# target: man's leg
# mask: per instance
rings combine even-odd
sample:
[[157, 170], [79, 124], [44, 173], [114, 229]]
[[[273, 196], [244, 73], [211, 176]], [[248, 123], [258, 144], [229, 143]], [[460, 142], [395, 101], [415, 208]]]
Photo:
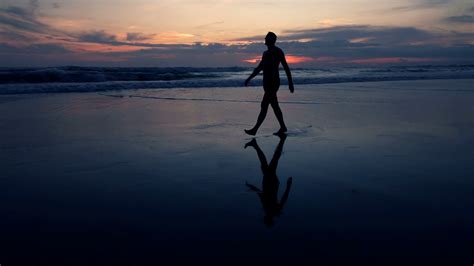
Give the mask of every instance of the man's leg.
[[274, 110], [275, 115], [280, 125], [280, 128], [278, 132], [276, 132], [276, 134], [280, 134], [286, 132], [287, 130], [287, 128], [285, 124], [283, 119], [283, 115], [278, 103], [278, 100], [275, 93], [275, 95], [271, 102], [270, 101], [273, 110]]
[[281, 156], [284, 144], [287, 136], [285, 134], [281, 134], [280, 136], [279, 134], [280, 140], [275, 150], [272, 158], [269, 165], [269, 171], [272, 171], [276, 176], [277, 165], [278, 167], [278, 162]]
[[265, 155], [261, 149], [258, 145], [254, 137], [252, 140], [245, 145], [245, 149], [248, 146], [252, 146], [255, 150], [259, 159], [261, 168], [263, 175], [267, 175], [269, 172], [269, 166]]
[[261, 108], [256, 124], [252, 129], [248, 130], [244, 130], [247, 134], [251, 135], [255, 135], [259, 128], [263, 122], [266, 116], [270, 102], [270, 101], [268, 96], [266, 92], [261, 103]]

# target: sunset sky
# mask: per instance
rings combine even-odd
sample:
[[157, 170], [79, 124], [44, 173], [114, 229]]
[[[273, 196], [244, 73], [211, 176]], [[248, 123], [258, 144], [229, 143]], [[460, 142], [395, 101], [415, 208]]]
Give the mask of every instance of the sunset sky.
[[314, 67], [325, 65], [408, 63], [474, 63], [474, 2], [470, 0], [351, 0], [326, 0], [322, 1], [294, 0], [257, 1], [253, 0], [45, 0], [28, 1], [22, 0], [2, 0], [0, 4], [0, 66], [44, 66], [67, 65], [118, 66], [251, 66], [259, 59], [264, 48], [263, 39], [267, 31], [274, 31], [279, 36], [278, 45], [284, 49], [291, 64], [303, 67]]

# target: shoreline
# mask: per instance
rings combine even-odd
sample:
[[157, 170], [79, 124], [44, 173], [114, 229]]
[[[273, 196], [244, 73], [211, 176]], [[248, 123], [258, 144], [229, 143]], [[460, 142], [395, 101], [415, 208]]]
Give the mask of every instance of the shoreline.
[[[120, 81], [98, 82], [68, 83], [62, 83], [58, 82], [52, 83], [14, 83], [0, 84], [0, 95], [30, 94], [53, 93], [92, 92], [101, 92], [131, 90], [164, 89], [187, 89], [218, 88], [227, 88], [244, 87], [242, 82], [242, 86], [236, 86], [239, 80], [218, 81], [212, 79], [206, 80], [188, 79], [190, 80], [176, 81], [146, 81], [142, 82], [138, 81]], [[422, 78], [418, 77], [414, 78], [405, 77], [397, 79], [392, 77], [388, 78], [351, 78], [346, 80], [342, 79], [328, 80], [324, 81], [324, 78], [321, 78], [322, 82], [299, 83], [295, 82], [295, 86], [327, 85], [334, 84], [343, 84], [352, 83], [357, 84], [362, 83], [385, 82], [419, 81], [442, 80], [467, 80], [474, 79], [474, 76], [466, 77], [430, 77]], [[257, 81], [253, 81], [249, 87], [260, 87], [260, 85], [254, 84], [260, 82], [257, 78]], [[282, 79], [281, 87], [287, 86], [286, 79]], [[318, 78], [313, 79], [318, 80]]]
[[[116, 95], [121, 92], [131, 92], [172, 90], [213, 89], [242, 89], [247, 87], [243, 86], [215, 87], [184, 87], [162, 88], [151, 88], [147, 87], [134, 89], [124, 88], [126, 89], [111, 89], [87, 91], [60, 91], [38, 92], [1, 92], [2, 84], [0, 84], [0, 97], [5, 96], [37, 95], [60, 94], [72, 94], [77, 93], [81, 94], [86, 93], [94, 93], [103, 94], [104, 96], [121, 97]], [[443, 78], [435, 79], [424, 79], [402, 80], [392, 80], [368, 81], [346, 82], [323, 83], [315, 84], [295, 84], [295, 87], [330, 86], [339, 87], [336, 85], [341, 85], [344, 87], [349, 87], [353, 84], [355, 88], [365, 84], [369, 84], [373, 85], [381, 83], [398, 83], [425, 82], [437, 81], [444, 82], [465, 81], [470, 80], [474, 83], [474, 77], [470, 78], [463, 78], [447, 79]], [[287, 84], [281, 84], [279, 92], [287, 90]], [[258, 85], [251, 85], [246, 88], [262, 88]], [[437, 90], [457, 90], [455, 89], [445, 89], [441, 88]], [[462, 91], [472, 91], [468, 88]], [[29, 86], [33, 86], [36, 84], [26, 84]], [[85, 85], [83, 84], [75, 84], [78, 86]], [[16, 85], [25, 85], [23, 84], [13, 84]], [[403, 88], [399, 88], [397, 89], [403, 90]], [[67, 85], [71, 85], [69, 82]]]

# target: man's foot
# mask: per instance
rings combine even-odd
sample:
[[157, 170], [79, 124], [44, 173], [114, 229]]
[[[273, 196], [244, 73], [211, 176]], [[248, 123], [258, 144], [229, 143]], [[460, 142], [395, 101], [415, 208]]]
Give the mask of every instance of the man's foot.
[[286, 135], [285, 133], [287, 132], [287, 128], [286, 127], [285, 128], [281, 128], [276, 132], [272, 134], [279, 136], [282, 135]]
[[257, 145], [256, 140], [254, 137], [252, 140], [245, 144], [244, 149], [245, 149], [249, 146], [255, 147]]
[[244, 129], [245, 133], [249, 135], [255, 136], [257, 131], [253, 129], [247, 130], [248, 129]]

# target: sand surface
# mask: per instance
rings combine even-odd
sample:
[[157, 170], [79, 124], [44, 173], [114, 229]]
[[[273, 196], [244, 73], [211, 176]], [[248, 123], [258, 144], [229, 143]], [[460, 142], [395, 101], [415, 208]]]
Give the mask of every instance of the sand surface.
[[[289, 130], [276, 171], [279, 181], [279, 191], [276, 201], [280, 201], [290, 176], [293, 181], [281, 214], [271, 218], [273, 226], [265, 226], [265, 213], [258, 193], [248, 188], [246, 182], [262, 190], [262, 172], [255, 148], [243, 146], [252, 139], [242, 132], [255, 122], [262, 93], [261, 88], [222, 88], [135, 90], [100, 93], [73, 93], [0, 96], [0, 205], [1, 265], [11, 265], [23, 261], [34, 262], [38, 265], [85, 265], [97, 262], [155, 262], [196, 258], [222, 262], [221, 257], [269, 262], [322, 261], [346, 260], [352, 262], [369, 257], [398, 258], [402, 261], [446, 260], [473, 263], [474, 241], [474, 80], [426, 80], [297, 86], [295, 94], [290, 94], [285, 87], [281, 87], [280, 102]], [[280, 140], [271, 134], [279, 128], [271, 109], [256, 139], [269, 163]]]

